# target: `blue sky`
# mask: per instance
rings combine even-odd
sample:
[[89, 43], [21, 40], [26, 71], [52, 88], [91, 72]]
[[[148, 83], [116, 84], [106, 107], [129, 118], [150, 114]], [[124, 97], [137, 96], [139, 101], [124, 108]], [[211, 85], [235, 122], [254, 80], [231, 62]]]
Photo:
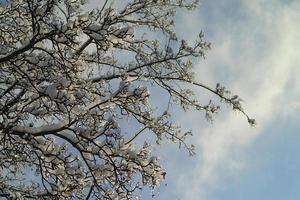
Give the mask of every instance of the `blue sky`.
[[[187, 153], [178, 149], [176, 145], [166, 145], [157, 148], [154, 152], [161, 155], [161, 160], [167, 171], [166, 187], [163, 183], [159, 190], [159, 195], [152, 199], [147, 190], [143, 194], [144, 199], [171, 200], [265, 200], [291, 200], [300, 199], [300, 124], [300, 82], [298, 77], [300, 73], [300, 0], [202, 0], [202, 5], [198, 10], [192, 13], [178, 13], [176, 29], [180, 38], [193, 40], [199, 31], [203, 30], [207, 38], [212, 44], [212, 49], [207, 55], [207, 59], [196, 64], [195, 68], [197, 81], [213, 86], [218, 82], [222, 83], [245, 100], [244, 105], [246, 111], [257, 120], [258, 124], [255, 128], [250, 128], [245, 119], [240, 115], [225, 107], [212, 124], [205, 121], [203, 115], [196, 112], [185, 113], [176, 111], [175, 119], [186, 129], [193, 129], [194, 135], [190, 141], [196, 145], [197, 153], [195, 157], [188, 157]], [[204, 98], [202, 90], [196, 90], [196, 94], [200, 99]]]
[[[212, 124], [206, 123], [201, 114], [195, 112], [187, 113], [176, 112], [176, 120], [187, 129], [193, 128], [195, 134], [191, 141], [197, 146], [197, 155], [189, 158], [186, 153], [178, 150], [173, 146], [168, 145], [161, 148], [162, 161], [168, 172], [167, 185], [160, 188], [160, 194], [154, 199], [207, 200], [246, 200], [251, 199], [276, 200], [284, 199], [289, 200], [300, 199], [300, 139], [299, 125], [300, 97], [300, 82], [298, 77], [300, 73], [300, 1], [294, 0], [254, 0], [250, 1], [242, 0], [202, 0], [202, 5], [198, 11], [188, 14], [179, 12], [177, 19], [177, 31], [181, 38], [192, 39], [199, 30], [203, 30], [207, 38], [212, 44], [212, 49], [207, 55], [207, 59], [196, 64], [195, 68], [197, 80], [212, 86], [219, 82], [225, 85], [245, 100], [244, 105], [245, 110], [258, 121], [258, 125], [254, 128], [250, 128], [242, 116], [225, 107]], [[203, 93], [200, 89], [195, 91], [199, 98], [203, 98]]]

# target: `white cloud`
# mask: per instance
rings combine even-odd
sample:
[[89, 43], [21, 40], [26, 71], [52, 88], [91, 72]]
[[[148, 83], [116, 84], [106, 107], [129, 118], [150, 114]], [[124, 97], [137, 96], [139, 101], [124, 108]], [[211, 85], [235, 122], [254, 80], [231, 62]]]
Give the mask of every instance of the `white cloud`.
[[[240, 94], [246, 100], [245, 107], [248, 113], [256, 118], [258, 122], [258, 127], [251, 129], [240, 115], [230, 113], [216, 119], [213, 127], [201, 129], [193, 141], [200, 147], [200, 160], [196, 167], [185, 178], [181, 177], [177, 187], [183, 188], [182, 199], [209, 199], [210, 194], [215, 188], [223, 187], [224, 179], [230, 174], [240, 173], [248, 167], [238, 153], [251, 144], [252, 141], [264, 133], [264, 128], [270, 124], [279, 114], [299, 111], [300, 92], [300, 83], [296, 76], [300, 74], [300, 29], [299, 25], [300, 17], [299, 11], [300, 3], [295, 1], [288, 3], [271, 0], [255, 0], [253, 1], [243, 1], [242, 7], [235, 9], [243, 9], [241, 19], [226, 18], [223, 14], [225, 7], [218, 7], [218, 1], [211, 1], [210, 4], [216, 3], [214, 9], [208, 12], [214, 13], [213, 18], [208, 21], [203, 21], [204, 27], [208, 27], [213, 33], [211, 37], [213, 48], [205, 62], [200, 64], [197, 72], [199, 80], [203, 80], [211, 84], [222, 80], [236, 93]], [[199, 130], [196, 120], [194, 129]], [[196, 118], [192, 115], [190, 121]]]

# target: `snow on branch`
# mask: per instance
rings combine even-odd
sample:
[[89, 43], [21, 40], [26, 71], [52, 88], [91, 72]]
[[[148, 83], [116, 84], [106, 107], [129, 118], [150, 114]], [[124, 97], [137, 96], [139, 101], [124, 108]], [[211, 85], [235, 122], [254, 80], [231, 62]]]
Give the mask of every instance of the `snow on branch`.
[[[195, 154], [193, 145], [186, 142], [186, 138], [192, 135], [192, 130], [182, 130], [174, 121], [170, 113], [174, 105], [183, 110], [196, 109], [210, 121], [221, 108], [220, 103], [226, 103], [246, 116], [252, 126], [255, 122], [242, 108], [240, 97], [232, 94], [218, 83], [215, 88], [196, 82], [193, 70], [195, 60], [205, 58], [206, 51], [210, 49], [210, 44], [206, 41], [202, 32], [196, 33], [194, 43], [179, 38], [174, 30], [177, 9], [195, 9], [199, 1], [181, 0], [159, 0], [99, 1], [98, 8], [88, 9], [85, 0], [14, 0], [2, 5], [0, 10], [0, 167], [5, 172], [0, 174], [0, 196], [11, 199], [24, 198], [41, 199], [82, 199], [125, 200], [138, 199], [141, 188], [150, 187], [154, 196], [157, 188], [167, 177], [167, 173], [160, 164], [159, 157], [152, 152], [152, 142], [142, 137], [144, 133], [152, 135], [156, 144], [165, 144], [162, 140], [169, 140], [188, 151], [189, 155]], [[194, 94], [191, 85], [210, 92], [211, 98], [217, 97], [222, 101], [203, 103], [198, 101]], [[151, 35], [154, 31], [163, 36], [156, 38]], [[152, 96], [159, 92], [159, 96]]]

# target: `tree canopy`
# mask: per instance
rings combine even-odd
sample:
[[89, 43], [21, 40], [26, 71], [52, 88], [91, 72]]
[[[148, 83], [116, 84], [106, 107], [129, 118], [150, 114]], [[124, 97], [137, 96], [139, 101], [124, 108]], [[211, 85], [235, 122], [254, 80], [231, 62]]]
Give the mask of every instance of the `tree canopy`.
[[[250, 124], [254, 124], [254, 120], [248, 117], [241, 107], [241, 100], [237, 95], [233, 95], [218, 83], [214, 88], [195, 81], [192, 69], [194, 60], [204, 58], [205, 51], [210, 48], [210, 44], [206, 42], [202, 33], [198, 34], [198, 38], [193, 44], [183, 39], [177, 38], [174, 28], [175, 13], [179, 9], [195, 9], [199, 1], [179, 0], [143, 0], [115, 1], [109, 0], [95, 1], [96, 6], [92, 9], [86, 9], [87, 3], [83, 0], [13, 0], [0, 6], [0, 167], [0, 196], [12, 199], [30, 198], [37, 199], [134, 199], [139, 196], [138, 190], [144, 187], [156, 188], [167, 175], [156, 156], [151, 153], [151, 142], [138, 142], [137, 138], [145, 132], [152, 134], [158, 144], [162, 139], [176, 142], [187, 149], [190, 154], [194, 154], [194, 147], [186, 143], [185, 138], [191, 133], [182, 131], [170, 118], [169, 105], [174, 104], [185, 110], [191, 108], [204, 112], [208, 120], [220, 109], [218, 103], [211, 101], [204, 103], [197, 101], [190, 89], [191, 85], [202, 88], [245, 115]], [[165, 92], [160, 98], [166, 99], [167, 107], [155, 111], [156, 106], [150, 99], [152, 90], [158, 89]], [[129, 123], [130, 131], [125, 128], [124, 123]]]

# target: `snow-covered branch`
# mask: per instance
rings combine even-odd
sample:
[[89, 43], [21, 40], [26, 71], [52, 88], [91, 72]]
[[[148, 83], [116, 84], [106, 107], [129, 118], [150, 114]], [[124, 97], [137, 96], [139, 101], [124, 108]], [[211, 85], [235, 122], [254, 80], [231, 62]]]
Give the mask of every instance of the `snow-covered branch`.
[[[165, 178], [166, 173], [160, 165], [159, 158], [151, 152], [152, 144], [147, 141], [139, 142], [145, 133], [154, 135], [157, 145], [163, 140], [169, 140], [182, 146], [193, 156], [195, 148], [185, 140], [192, 132], [180, 130], [180, 126], [172, 123], [169, 112], [173, 104], [183, 109], [192, 108], [202, 111], [209, 120], [220, 108], [219, 103], [211, 101], [206, 105], [198, 102], [190, 88], [192, 85], [208, 91], [212, 96], [218, 96], [222, 101], [231, 105], [233, 109], [241, 111], [247, 118], [250, 124], [254, 124], [254, 120], [249, 117], [241, 106], [241, 100], [237, 95], [233, 95], [218, 83], [216, 88], [211, 88], [194, 80], [193, 61], [203, 57], [210, 46], [201, 32], [192, 44], [177, 37], [174, 27], [175, 14], [177, 9], [195, 9], [199, 1], [179, 0], [140, 0], [118, 1], [109, 0], [99, 1], [99, 8], [87, 9], [85, 0], [14, 0], [0, 7], [0, 168], [4, 170], [0, 175], [0, 196], [12, 199], [22, 198], [49, 199], [78, 199], [129, 200], [138, 198], [140, 189], [147, 186], [154, 191]], [[158, 109], [151, 97], [153, 91], [163, 93], [157, 97], [165, 107]], [[155, 39], [150, 34], [156, 31], [165, 37]]]

